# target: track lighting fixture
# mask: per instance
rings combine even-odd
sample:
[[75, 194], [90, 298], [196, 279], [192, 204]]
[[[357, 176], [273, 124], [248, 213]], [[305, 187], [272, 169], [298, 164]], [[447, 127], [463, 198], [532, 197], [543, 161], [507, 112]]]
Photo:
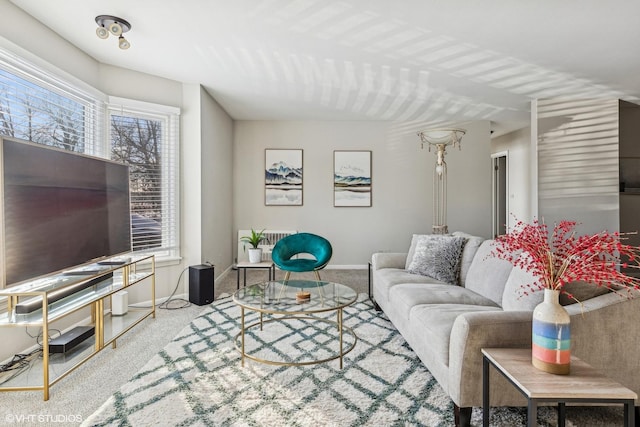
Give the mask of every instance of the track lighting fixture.
[[125, 50], [129, 48], [130, 46], [130, 45], [129, 41], [125, 39], [121, 34], [119, 37], [119, 48]]
[[130, 42], [122, 35], [131, 29], [131, 25], [124, 19], [109, 15], [100, 15], [95, 18], [95, 20], [98, 25], [96, 32], [97, 36], [102, 39], [107, 39], [110, 34], [118, 37], [118, 45], [120, 49], [127, 49], [131, 46]]

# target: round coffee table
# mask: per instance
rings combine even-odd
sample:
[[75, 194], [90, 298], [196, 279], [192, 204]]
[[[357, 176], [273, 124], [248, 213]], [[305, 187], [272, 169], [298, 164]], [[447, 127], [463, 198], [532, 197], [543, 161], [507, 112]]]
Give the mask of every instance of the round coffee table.
[[[245, 357], [258, 362], [275, 365], [300, 366], [321, 363], [339, 359], [341, 370], [343, 366], [343, 357], [353, 349], [357, 341], [357, 337], [354, 331], [343, 324], [343, 309], [356, 301], [357, 293], [348, 286], [332, 282], [309, 280], [290, 280], [286, 281], [268, 281], [244, 287], [236, 291], [233, 295], [233, 300], [241, 309], [241, 324], [240, 331], [234, 338], [235, 345], [241, 355], [241, 365], [244, 366]], [[295, 320], [315, 327], [316, 322], [323, 322], [330, 325], [330, 331], [335, 326], [336, 335], [334, 339], [338, 340], [338, 351], [334, 354], [307, 361], [298, 362], [289, 360], [277, 360], [259, 357], [246, 351], [247, 330], [258, 327], [262, 332], [264, 324], [275, 322], [287, 322], [289, 327], [293, 325]], [[246, 324], [245, 317], [247, 310], [259, 313], [259, 320], [250, 324]], [[343, 348], [343, 333], [351, 335], [353, 341], [347, 349]], [[326, 317], [321, 317], [321, 313], [331, 312], [336, 311], [336, 321]], [[265, 314], [270, 315], [268, 319], [264, 319]]]

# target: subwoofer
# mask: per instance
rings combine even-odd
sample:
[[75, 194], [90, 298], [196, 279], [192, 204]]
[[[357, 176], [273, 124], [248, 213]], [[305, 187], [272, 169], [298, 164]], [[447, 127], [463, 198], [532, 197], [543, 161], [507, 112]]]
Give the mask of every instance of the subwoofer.
[[210, 304], [214, 299], [214, 267], [210, 265], [203, 265], [189, 266], [189, 301], [194, 304], [199, 305], [203, 305]]

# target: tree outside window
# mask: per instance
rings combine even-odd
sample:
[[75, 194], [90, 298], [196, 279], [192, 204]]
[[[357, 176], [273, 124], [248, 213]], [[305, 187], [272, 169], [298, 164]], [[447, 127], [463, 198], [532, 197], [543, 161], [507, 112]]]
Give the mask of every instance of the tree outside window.
[[85, 153], [86, 124], [87, 114], [86, 102], [73, 99], [69, 96], [64, 96], [7, 71], [0, 69], [0, 134], [80, 153]]
[[163, 138], [163, 124], [161, 120], [125, 115], [111, 114], [110, 126], [111, 144], [111, 159], [129, 165], [130, 169], [130, 179], [133, 250], [145, 250], [162, 247], [163, 231], [162, 165], [161, 157]]

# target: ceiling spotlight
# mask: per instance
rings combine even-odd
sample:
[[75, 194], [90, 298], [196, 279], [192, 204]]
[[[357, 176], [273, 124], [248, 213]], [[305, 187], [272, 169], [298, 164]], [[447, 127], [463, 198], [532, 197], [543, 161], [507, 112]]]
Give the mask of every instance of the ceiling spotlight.
[[119, 23], [115, 22], [110, 25], [109, 26], [109, 32], [115, 36], [119, 36], [123, 33], [123, 29], [121, 25]]
[[130, 42], [123, 37], [123, 33], [128, 32], [131, 28], [131, 24], [124, 19], [109, 15], [100, 15], [95, 18], [95, 20], [98, 25], [96, 33], [99, 38], [104, 39], [108, 38], [110, 33], [111, 34], [118, 37], [118, 46], [122, 49], [128, 49], [130, 46]]
[[109, 36], [109, 32], [106, 28], [102, 27], [98, 27], [96, 30], [96, 33], [99, 38], [104, 39], [108, 38]]
[[120, 37], [119, 35], [119, 48], [125, 50], [129, 48], [130, 47], [130, 43], [121, 35]]

